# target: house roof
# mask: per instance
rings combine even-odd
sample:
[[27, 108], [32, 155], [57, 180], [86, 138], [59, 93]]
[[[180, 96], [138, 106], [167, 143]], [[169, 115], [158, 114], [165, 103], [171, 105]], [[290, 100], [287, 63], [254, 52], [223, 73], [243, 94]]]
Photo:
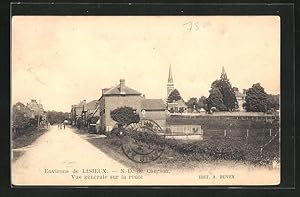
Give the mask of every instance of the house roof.
[[235, 96], [238, 97], [245, 97], [247, 95], [240, 93], [242, 92], [236, 91], [235, 92]]
[[[103, 95], [121, 95], [120, 87], [120, 84], [104, 92], [103, 91]], [[124, 86], [124, 93], [122, 95], [141, 95], [141, 93], [133, 89], [126, 86]]]
[[148, 110], [165, 110], [166, 108], [166, 106], [163, 100], [161, 99], [142, 99], [141, 105], [141, 109]]
[[94, 100], [92, 101], [91, 101], [87, 103], [84, 105], [84, 109], [85, 111], [90, 110], [95, 110], [96, 109], [98, 104], [98, 100]]

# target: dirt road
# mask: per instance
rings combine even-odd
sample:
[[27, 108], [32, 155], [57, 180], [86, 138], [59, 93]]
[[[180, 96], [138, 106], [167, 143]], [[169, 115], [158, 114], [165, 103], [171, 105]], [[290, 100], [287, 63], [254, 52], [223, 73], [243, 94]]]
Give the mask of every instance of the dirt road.
[[84, 174], [83, 171], [87, 172], [90, 169], [107, 169], [109, 166], [109, 172], [96, 172], [91, 174], [98, 175], [111, 174], [115, 171], [119, 172], [124, 166], [109, 157], [72, 131], [72, 128], [67, 128], [61, 130], [54, 126], [49, 129], [49, 131], [42, 136], [28, 148], [26, 148], [25, 154], [12, 164], [12, 183], [16, 185], [24, 185], [66, 184], [75, 184], [83, 182], [87, 184], [100, 184], [99, 179], [88, 181], [83, 181], [74, 176], [72, 177], [74, 168], [79, 171], [73, 175], [79, 176]]

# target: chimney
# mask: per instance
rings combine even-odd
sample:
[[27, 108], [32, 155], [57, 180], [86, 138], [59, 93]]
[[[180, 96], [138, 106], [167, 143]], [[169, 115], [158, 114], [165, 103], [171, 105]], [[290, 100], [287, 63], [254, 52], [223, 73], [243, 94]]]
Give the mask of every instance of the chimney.
[[36, 99], [31, 99], [31, 102], [36, 102]]
[[120, 94], [125, 94], [125, 79], [120, 79]]

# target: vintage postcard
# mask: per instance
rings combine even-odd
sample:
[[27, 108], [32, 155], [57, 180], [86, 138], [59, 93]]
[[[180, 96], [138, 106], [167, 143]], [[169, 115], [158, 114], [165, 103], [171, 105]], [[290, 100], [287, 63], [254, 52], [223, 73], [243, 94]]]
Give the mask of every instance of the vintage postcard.
[[146, 186], [185, 186], [219, 186], [280, 185], [280, 16], [259, 16], [12, 16], [11, 51], [12, 94], [11, 119], [11, 178], [13, 186], [66, 186]]

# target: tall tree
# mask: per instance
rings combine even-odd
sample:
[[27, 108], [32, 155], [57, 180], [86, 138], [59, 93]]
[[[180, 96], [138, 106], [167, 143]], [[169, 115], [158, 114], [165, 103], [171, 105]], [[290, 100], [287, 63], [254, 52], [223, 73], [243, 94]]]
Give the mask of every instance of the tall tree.
[[30, 109], [22, 103], [19, 102], [14, 105], [13, 104], [12, 113], [12, 126], [13, 130], [17, 132], [17, 133], [21, 133], [27, 129], [30, 128], [36, 128], [37, 126], [37, 120], [33, 117]]
[[260, 84], [261, 83], [255, 83], [257, 84], [253, 84], [252, 87], [247, 90], [246, 89], [246, 94], [245, 101], [244, 105], [243, 105], [247, 112], [266, 112], [271, 109], [270, 98], [270, 96], [266, 93], [264, 89]]
[[168, 99], [168, 103], [172, 103], [173, 101], [177, 101], [182, 99], [182, 98], [178, 90], [176, 89], [175, 89], [169, 94]]
[[201, 96], [198, 100], [198, 106], [200, 110], [202, 108], [207, 109], [206, 102], [205, 102], [207, 98], [205, 96]]
[[[235, 96], [234, 88], [232, 87], [230, 82], [224, 69], [225, 68], [223, 68], [220, 79], [213, 82], [211, 86], [212, 90], [218, 88], [222, 95], [222, 98], [223, 104], [225, 107], [224, 111], [232, 111], [238, 108], [238, 104], [237, 100]], [[220, 108], [219, 110], [221, 110]]]
[[280, 104], [280, 97], [279, 95], [275, 95], [269, 94], [268, 97], [268, 106], [269, 104], [268, 108], [271, 109], [275, 110], [279, 110]]
[[208, 109], [212, 109], [210, 108], [214, 107], [219, 110], [222, 111], [226, 111], [227, 109], [223, 102], [223, 96], [221, 92], [218, 88], [213, 87], [210, 91], [210, 95], [209, 96], [205, 101], [206, 104]]

